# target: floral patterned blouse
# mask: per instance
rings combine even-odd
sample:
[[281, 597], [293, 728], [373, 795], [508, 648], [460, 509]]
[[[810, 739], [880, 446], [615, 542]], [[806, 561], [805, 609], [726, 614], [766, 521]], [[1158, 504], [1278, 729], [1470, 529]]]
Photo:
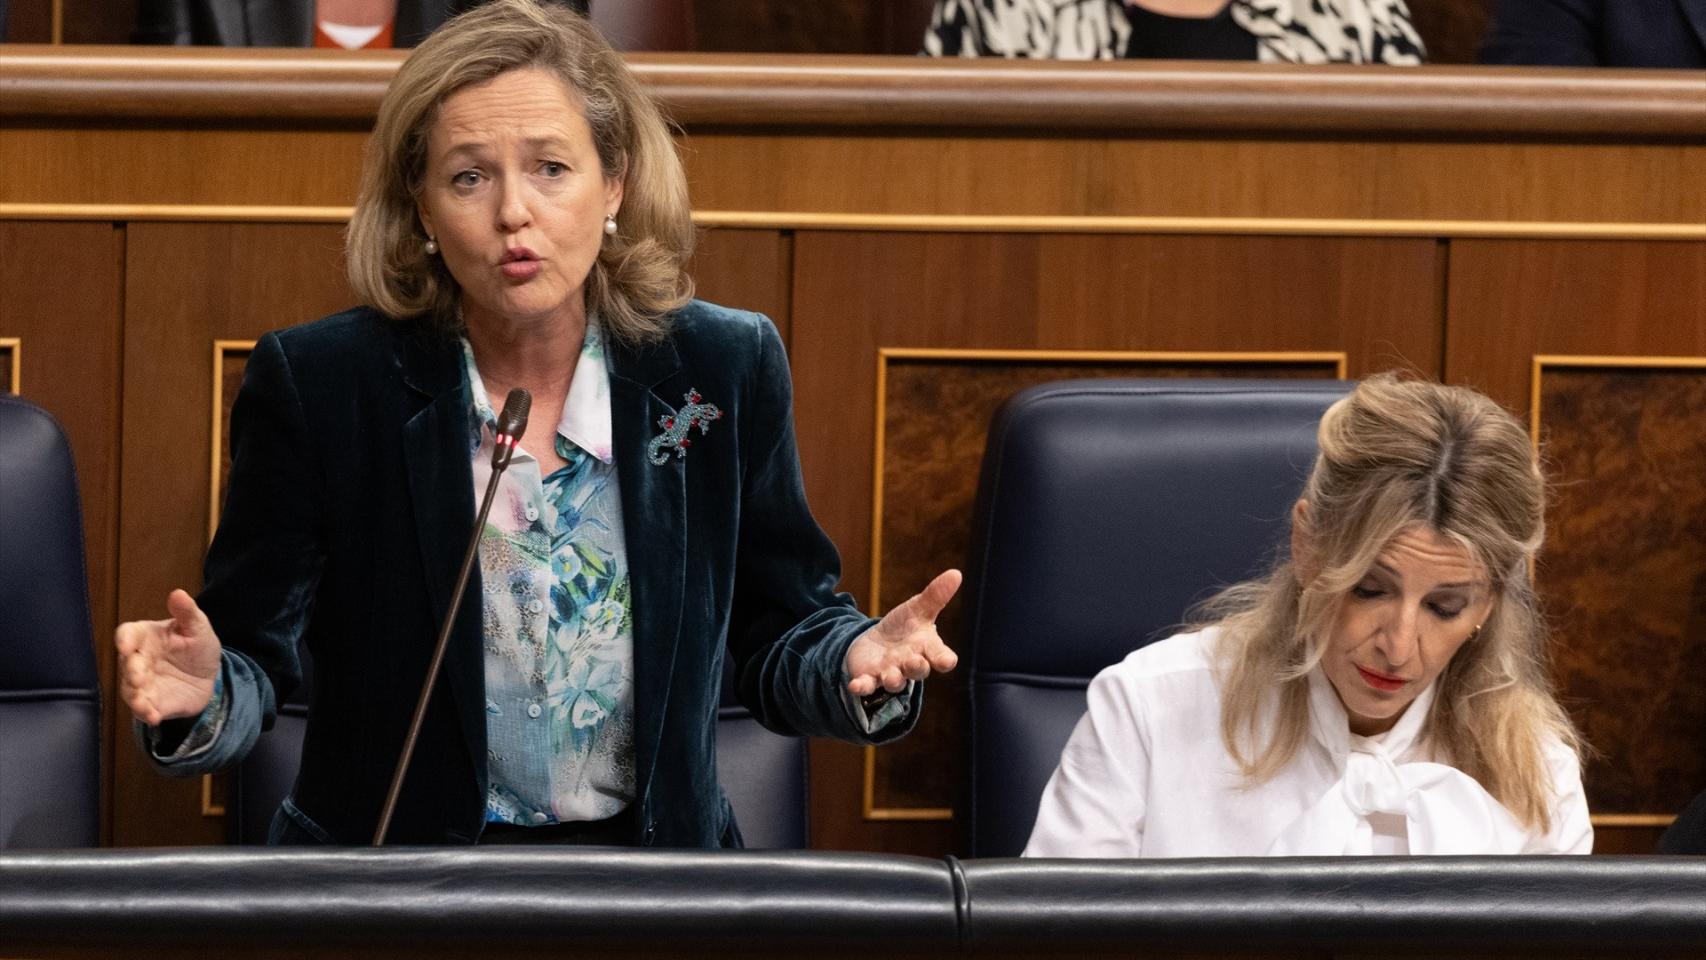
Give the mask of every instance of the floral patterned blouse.
[[[609, 380], [601, 328], [590, 322], [555, 436], [555, 452], [569, 463], [542, 478], [538, 461], [519, 446], [503, 476], [480, 541], [489, 787], [486, 820], [524, 825], [610, 818], [634, 798], [633, 735], [633, 648], [630, 585], [616, 467], [613, 461]], [[481, 496], [489, 479], [496, 418], [469, 345], [464, 341], [465, 372], [470, 388], [474, 430], [470, 438], [475, 490]]]

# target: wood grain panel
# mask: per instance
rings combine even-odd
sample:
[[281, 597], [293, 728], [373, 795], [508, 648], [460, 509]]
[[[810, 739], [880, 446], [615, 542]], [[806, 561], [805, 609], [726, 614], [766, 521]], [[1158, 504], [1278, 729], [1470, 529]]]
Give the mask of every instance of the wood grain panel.
[[1555, 621], [1556, 675], [1573, 717], [1598, 754], [1587, 764], [1585, 780], [1591, 808], [1598, 814], [1675, 814], [1706, 785], [1706, 688], [1697, 681], [1698, 664], [1706, 661], [1706, 430], [1706, 356], [1696, 369], [1543, 365], [1536, 412], [1556, 491], [1548, 512], [1551, 543], [1536, 574]]
[[697, 251], [686, 269], [695, 281], [698, 298], [737, 308], [763, 313], [774, 322], [786, 344], [790, 336], [792, 237], [780, 231], [718, 229], [703, 231]]
[[700, 131], [689, 127], [688, 158], [698, 210], [936, 214], [1126, 216], [1218, 216], [1527, 221], [1632, 222], [1698, 224], [1706, 221], [1706, 192], [1688, 189], [1706, 167], [1706, 148], [1695, 146], [1496, 144], [1306, 140], [1148, 139], [946, 135], [872, 136]]
[[1706, 242], [1455, 240], [1450, 244], [1446, 376], [1452, 382], [1477, 386], [1511, 410], [1527, 410], [1530, 400], [1532, 359], [1537, 354], [1706, 356]]
[[[886, 365], [885, 391], [879, 398], [884, 421], [883, 446], [878, 452], [883, 480], [881, 509], [881, 554], [870, 591], [887, 608], [903, 600], [944, 568], [965, 566], [970, 548], [973, 509], [988, 426], [995, 412], [1008, 397], [1029, 386], [1066, 379], [1141, 377], [1306, 377], [1333, 379], [1338, 367], [1331, 361], [1302, 362], [1280, 359], [1231, 363], [1203, 354], [1200, 362], [1140, 359], [1071, 362], [991, 357], [983, 360], [929, 359], [890, 360]], [[966, 737], [965, 688], [958, 673], [931, 682], [929, 705], [913, 734], [896, 744], [874, 752], [869, 803], [880, 815], [906, 817], [894, 810], [945, 810], [961, 806], [965, 752], [954, 747]], [[955, 604], [940, 618], [938, 629], [950, 648], [965, 651], [969, 643], [961, 606]]]
[[[272, 328], [303, 322], [348, 306], [353, 300], [342, 275], [340, 228], [326, 225], [176, 224], [133, 224], [128, 231], [126, 336], [125, 340], [123, 520], [121, 534], [120, 615], [126, 619], [159, 616], [167, 592], [174, 587], [197, 588], [207, 537], [213, 391], [212, 344], [217, 339], [251, 339]], [[130, 743], [126, 717], [112, 733], [123, 746], [115, 756], [115, 791], [125, 801], [115, 809], [113, 839], [119, 845], [220, 843], [227, 832], [223, 821], [203, 817], [200, 783], [159, 778]]]
[[0, 165], [9, 175], [0, 179], [0, 203], [201, 204], [353, 205], [366, 133], [360, 131], [263, 129], [229, 130], [117, 129], [9, 127], [0, 142]]
[[[877, 356], [879, 347], [1225, 352], [1299, 350], [1348, 352], [1351, 376], [1405, 362], [1436, 376], [1441, 365], [1440, 245], [1428, 240], [1305, 238], [846, 233], [803, 231], [795, 235], [792, 350], [801, 456], [814, 511], [842, 552], [845, 586], [869, 600]], [[825, 847], [937, 854], [953, 849], [953, 826], [944, 823], [866, 822], [862, 816], [863, 758], [859, 749], [820, 743], [813, 748], [813, 842]], [[940, 759], [960, 752], [955, 742], [928, 743]], [[903, 512], [916, 506], [887, 497], [885, 506]], [[918, 589], [896, 582], [888, 590]]]
[[[110, 223], [0, 222], [0, 336], [16, 337], [22, 396], [50, 411], [65, 429], [75, 457], [82, 504], [92, 623], [106, 714], [111, 717], [114, 689], [111, 638], [114, 627], [119, 544], [117, 532], [119, 499], [123, 241], [124, 231]], [[102, 780], [107, 797], [112, 798], [112, 737], [103, 742]], [[111, 836], [111, 823], [103, 816], [103, 836]]]

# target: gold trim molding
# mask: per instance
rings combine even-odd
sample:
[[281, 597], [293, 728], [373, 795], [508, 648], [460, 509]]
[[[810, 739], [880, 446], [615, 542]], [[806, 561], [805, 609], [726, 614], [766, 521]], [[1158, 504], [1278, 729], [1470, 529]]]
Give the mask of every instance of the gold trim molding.
[[1590, 824], [1596, 828], [1667, 828], [1676, 820], [1676, 815], [1658, 814], [1590, 814]]
[[[879, 347], [876, 372], [870, 579], [868, 588], [871, 615], [882, 615], [881, 586], [883, 536], [884, 467], [887, 373], [890, 361], [927, 360], [968, 363], [1007, 362], [1101, 363], [1301, 365], [1315, 363], [1332, 365], [1337, 379], [1347, 378], [1348, 354], [1342, 351], [1302, 352], [1190, 352], [1004, 349], [905, 348]], [[940, 821], [954, 819], [952, 808], [886, 808], [875, 805], [875, 748], [867, 745], [863, 752], [862, 817], [867, 821]]]
[[15, 337], [0, 337], [0, 348], [10, 352], [10, 366], [9, 387], [10, 393], [14, 396], [21, 396], [21, 338]]
[[218, 524], [221, 501], [220, 496], [220, 470], [223, 452], [224, 433], [222, 417], [224, 406], [224, 394], [223, 371], [227, 353], [252, 353], [256, 340], [214, 340], [212, 351], [212, 383], [210, 421], [211, 455], [207, 539], [210, 543]]
[[[1706, 240], [1706, 224], [1679, 223], [1536, 221], [1113, 216], [908, 214], [719, 210], [699, 210], [692, 215], [696, 225], [708, 228], [850, 231], [1103, 234], [1237, 235], [1630, 240]], [[0, 219], [146, 222], [153, 221], [346, 223], [354, 208], [346, 206], [140, 204], [0, 203]]]
[[1706, 224], [1622, 223], [1588, 222], [1227, 217], [1101, 216], [820, 213], [706, 210], [694, 212], [695, 223], [704, 227], [861, 231], [1011, 233], [1349, 236], [1389, 237], [1706, 240]]
[[[210, 422], [210, 446], [211, 450], [207, 540], [211, 541], [219, 519], [220, 503], [220, 468], [223, 451], [224, 434], [222, 416], [224, 405], [224, 365], [227, 354], [253, 351], [256, 340], [215, 340], [212, 349], [212, 382]], [[227, 808], [214, 800], [214, 774], [203, 774], [201, 778], [201, 815], [208, 818], [223, 817]]]

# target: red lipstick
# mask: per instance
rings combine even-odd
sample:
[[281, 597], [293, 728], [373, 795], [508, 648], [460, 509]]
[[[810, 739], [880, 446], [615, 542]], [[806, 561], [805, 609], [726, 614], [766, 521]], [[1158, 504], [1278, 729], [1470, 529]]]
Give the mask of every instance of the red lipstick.
[[1357, 670], [1362, 678], [1370, 687], [1385, 692], [1394, 692], [1409, 683], [1404, 678], [1392, 676], [1367, 669], [1356, 664]]

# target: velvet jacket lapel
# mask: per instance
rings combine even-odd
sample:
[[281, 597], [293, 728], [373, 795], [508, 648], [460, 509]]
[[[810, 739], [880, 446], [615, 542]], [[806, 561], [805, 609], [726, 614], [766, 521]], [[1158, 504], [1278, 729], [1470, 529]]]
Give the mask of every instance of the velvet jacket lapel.
[[647, 460], [648, 441], [661, 430], [659, 419], [676, 411], [657, 394], [656, 388], [682, 368], [674, 343], [667, 340], [649, 347], [630, 348], [611, 338], [608, 354], [612, 410], [612, 444], [618, 471], [630, 581], [634, 649], [636, 790], [641, 799], [647, 795], [656, 763], [679, 639], [686, 570], [685, 462], [673, 456], [660, 466]]
[[[448, 606], [476, 510], [469, 445], [469, 399], [461, 369], [462, 359], [458, 343], [452, 339], [404, 335], [402, 347], [402, 378], [409, 391], [404, 412], [403, 441], [411, 506], [432, 609], [433, 634], [419, 638], [424, 664]], [[485, 771], [484, 668], [480, 643], [480, 572], [477, 564], [471, 574], [446, 654], [439, 686], [448, 684], [473, 769]], [[479, 796], [484, 796], [486, 785], [483, 773]]]

